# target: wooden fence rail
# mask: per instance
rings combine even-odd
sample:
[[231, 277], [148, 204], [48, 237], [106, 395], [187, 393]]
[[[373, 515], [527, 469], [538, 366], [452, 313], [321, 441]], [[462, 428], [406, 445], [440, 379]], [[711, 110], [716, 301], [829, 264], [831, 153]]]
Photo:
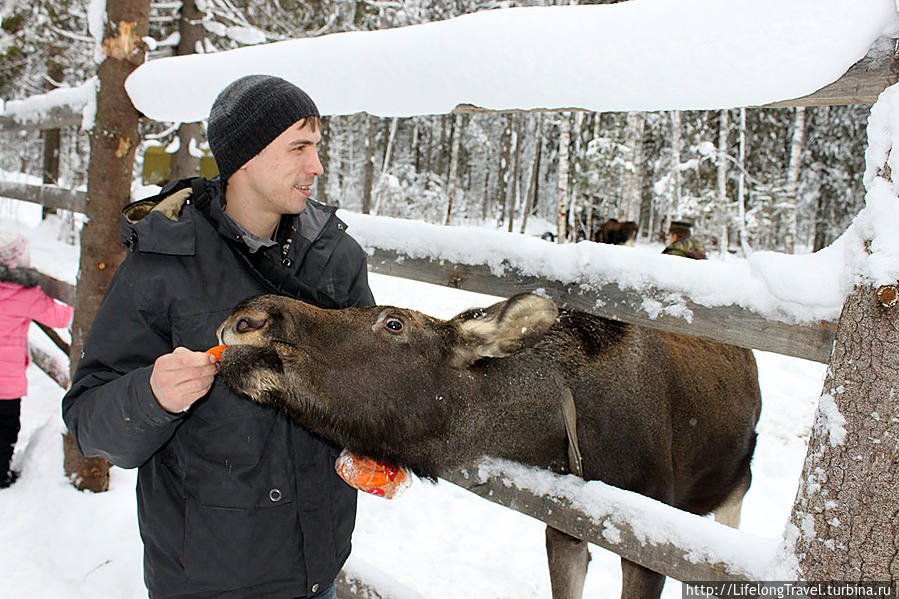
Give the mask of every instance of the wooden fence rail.
[[[493, 502], [530, 516], [570, 535], [589, 542], [672, 578], [682, 581], [743, 581], [763, 579], [780, 539], [768, 539], [741, 532], [709, 519], [688, 513], [645, 497], [597, 482], [588, 482], [543, 471], [529, 473], [524, 480], [504, 469], [501, 461], [494, 461], [485, 477], [475, 473], [478, 468], [458, 470], [444, 479]], [[567, 481], [571, 496], [582, 494], [587, 485], [597, 485], [606, 492], [589, 512], [564, 496], [547, 497], [536, 493], [528, 486], [527, 480], [534, 476], [551, 481], [553, 488], [562, 488]], [[632, 518], [634, 500], [640, 504], [648, 504], [655, 520], [661, 520], [651, 539], [646, 538], [646, 522], [641, 518]], [[722, 553], [726, 553], [735, 546], [752, 550], [732, 552], [727, 561], [710, 554], [707, 542], [711, 538], [723, 541]], [[747, 554], [753, 555], [753, 563], [747, 563], [743, 557]], [[522, 468], [516, 464], [509, 464], [516, 471]]]
[[75, 191], [52, 185], [39, 185], [9, 182], [0, 180], [0, 197], [14, 199], [39, 204], [45, 208], [60, 209], [84, 213], [87, 195], [85, 191]]
[[539, 290], [564, 307], [575, 308], [609, 318], [642, 326], [710, 339], [724, 343], [783, 354], [824, 363], [828, 362], [837, 326], [832, 321], [803, 325], [793, 325], [769, 319], [738, 306], [706, 307], [687, 300], [686, 307], [693, 312], [692, 322], [663, 313], [652, 319], [641, 306], [646, 297], [652, 293], [623, 289], [613, 282], [598, 288], [588, 288], [524, 274], [508, 266], [502, 276], [497, 276], [486, 266], [463, 265], [423, 258], [413, 258], [392, 250], [375, 248], [368, 264], [373, 272], [507, 298], [516, 293]]

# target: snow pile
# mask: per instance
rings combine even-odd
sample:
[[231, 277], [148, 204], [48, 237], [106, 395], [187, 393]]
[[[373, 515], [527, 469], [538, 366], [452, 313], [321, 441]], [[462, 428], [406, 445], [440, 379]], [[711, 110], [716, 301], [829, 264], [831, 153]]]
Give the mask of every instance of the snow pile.
[[882, 92], [872, 109], [867, 128], [868, 146], [865, 156], [866, 166], [864, 181], [867, 192], [865, 208], [857, 216], [846, 234], [854, 236], [856, 245], [855, 252], [846, 256], [847, 261], [854, 263], [861, 278], [874, 285], [895, 284], [899, 277], [899, 240], [895, 233], [899, 227], [899, 211], [897, 207], [899, 192], [899, 152], [894, 150], [899, 147], [899, 85], [893, 85]]
[[892, 0], [701, 0], [634, 0], [621, 4], [514, 8], [484, 11], [443, 21], [379, 31], [342, 33], [255, 46], [220, 53], [158, 59], [142, 65], [128, 79], [125, 86], [137, 109], [155, 120], [188, 122], [204, 120], [216, 95], [226, 84], [243, 75], [262, 72], [281, 76], [299, 85], [314, 98], [323, 114], [351, 114], [362, 111], [381, 116], [404, 116], [447, 113], [463, 102], [495, 110], [579, 107], [599, 111], [721, 108], [758, 105], [807, 95], [834, 81], [865, 54], [878, 37], [896, 32], [896, 6]]
[[755, 254], [751, 260], [688, 260], [675, 256], [659, 254], [657, 249], [643, 246], [629, 247], [588, 242], [560, 245], [534, 237], [470, 227], [445, 227], [414, 221], [357, 214], [341, 210], [338, 215], [350, 226], [350, 234], [370, 252], [377, 248], [395, 251], [405, 256], [489, 267], [493, 274], [500, 276], [513, 267], [525, 274], [597, 291], [605, 284], [615, 282], [620, 288], [645, 293], [654, 288], [658, 294], [644, 302], [643, 308], [652, 318], [663, 312], [690, 320], [691, 312], [685, 307], [687, 299], [704, 306], [741, 306], [773, 319], [789, 322], [810, 322], [837, 319], [852, 278], [842, 261], [844, 255], [837, 248], [810, 255], [785, 255], [768, 252]]

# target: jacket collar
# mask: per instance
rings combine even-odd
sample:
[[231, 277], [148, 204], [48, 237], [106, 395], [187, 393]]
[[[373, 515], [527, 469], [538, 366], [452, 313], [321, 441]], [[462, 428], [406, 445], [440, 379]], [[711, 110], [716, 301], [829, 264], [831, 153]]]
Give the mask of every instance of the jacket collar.
[[[189, 180], [183, 180], [163, 189], [158, 195], [128, 204], [122, 211], [120, 230], [123, 243], [129, 250], [174, 255], [191, 255], [195, 253], [197, 219], [205, 218], [196, 210], [184, 208], [189, 205], [192, 192]], [[279, 235], [290, 230], [293, 223], [306, 243], [296, 245], [307, 246], [323, 235], [334, 220], [342, 232], [347, 226], [335, 216], [336, 207], [326, 205], [313, 200], [307, 200], [306, 209], [299, 215], [284, 215], [278, 230]], [[225, 199], [223, 189], [218, 179], [205, 182], [206, 192], [209, 196], [208, 213], [209, 220], [219, 233], [230, 240], [240, 240], [243, 244], [246, 232], [224, 213]], [[279, 237], [275, 240], [282, 244], [283, 240]]]
[[128, 250], [171, 255], [193, 255], [195, 251], [196, 235], [195, 226], [196, 212], [184, 210], [192, 190], [188, 187], [167, 195], [165, 190], [156, 196], [128, 204], [122, 211], [120, 222], [120, 232], [123, 243]]

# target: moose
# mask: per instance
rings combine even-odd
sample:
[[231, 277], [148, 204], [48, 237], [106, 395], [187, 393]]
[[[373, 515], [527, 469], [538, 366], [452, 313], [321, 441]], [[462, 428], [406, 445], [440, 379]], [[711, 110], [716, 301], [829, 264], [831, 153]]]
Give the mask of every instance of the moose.
[[[225, 382], [254, 401], [279, 409], [314, 433], [354, 453], [410, 469], [429, 480], [486, 456], [508, 459], [566, 474], [576, 471], [586, 480], [600, 480], [699, 515], [714, 512], [729, 524], [738, 525], [740, 503], [751, 481], [750, 469], [761, 402], [755, 360], [750, 350], [614, 321], [583, 312], [558, 308], [553, 301], [534, 294], [520, 294], [486, 308], [469, 309], [446, 321], [413, 310], [387, 306], [325, 310], [286, 297], [263, 295], [241, 302], [217, 330], [219, 342], [228, 345], [222, 354], [220, 373]], [[589, 556], [586, 542], [547, 527], [547, 550], [553, 599], [581, 598]], [[623, 599], [659, 598], [666, 577], [622, 558]], [[574, 403], [576, 431], [566, 434], [565, 399]], [[583, 462], [575, 470], [571, 436]]]
[[635, 244], [639, 226], [635, 221], [619, 221], [614, 218], [610, 218], [603, 223], [594, 233], [592, 240], [601, 243], [632, 246]]

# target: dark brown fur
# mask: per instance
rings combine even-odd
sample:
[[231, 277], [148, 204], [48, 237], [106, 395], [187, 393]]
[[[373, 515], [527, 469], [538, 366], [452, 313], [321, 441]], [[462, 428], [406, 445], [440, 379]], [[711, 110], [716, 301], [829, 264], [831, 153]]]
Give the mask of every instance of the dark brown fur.
[[595, 233], [592, 240], [596, 242], [619, 245], [632, 245], [636, 239], [639, 226], [635, 221], [619, 221], [616, 219], [612, 218], [605, 221]]

